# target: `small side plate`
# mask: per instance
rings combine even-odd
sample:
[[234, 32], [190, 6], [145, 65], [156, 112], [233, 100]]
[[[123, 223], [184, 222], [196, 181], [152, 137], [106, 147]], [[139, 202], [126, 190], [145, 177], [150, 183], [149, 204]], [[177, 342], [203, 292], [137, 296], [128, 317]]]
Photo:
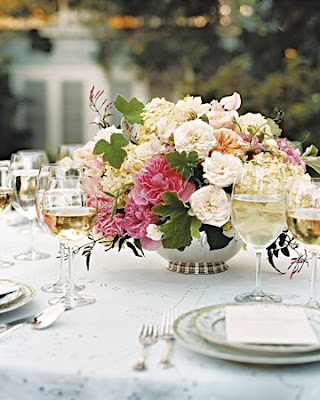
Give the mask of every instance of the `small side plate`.
[[14, 298], [10, 299], [4, 303], [0, 304], [0, 314], [14, 310], [20, 307], [21, 307], [29, 302], [34, 298], [36, 293], [34, 288], [29, 285], [25, 283], [9, 280], [0, 280], [4, 283], [6, 283], [9, 285], [14, 285], [18, 287], [18, 296]]

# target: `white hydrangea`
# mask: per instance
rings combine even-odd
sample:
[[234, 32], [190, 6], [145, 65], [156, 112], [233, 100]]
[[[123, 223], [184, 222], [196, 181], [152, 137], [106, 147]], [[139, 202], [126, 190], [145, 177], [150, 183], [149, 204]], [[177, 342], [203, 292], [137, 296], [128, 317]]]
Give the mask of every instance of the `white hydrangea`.
[[237, 173], [242, 167], [242, 163], [239, 158], [234, 156], [230, 154], [222, 154], [219, 152], [214, 151], [211, 156], [205, 159], [202, 165], [205, 172], [203, 176], [211, 183], [219, 187], [225, 187], [229, 186], [233, 183]]
[[144, 127], [151, 132], [157, 132], [157, 125], [162, 118], [166, 118], [167, 122], [169, 123], [174, 120], [175, 108], [174, 103], [168, 101], [164, 98], [154, 98], [150, 103], [146, 104], [141, 115], [144, 122]]
[[230, 200], [225, 191], [224, 190], [213, 185], [207, 185], [209, 186], [204, 186], [193, 193], [190, 198], [191, 211], [202, 223], [211, 225], [221, 227], [229, 221], [230, 217]]
[[199, 119], [189, 121], [182, 124], [174, 133], [174, 137], [175, 149], [179, 152], [185, 151], [188, 153], [195, 151], [198, 153], [199, 159], [203, 159], [207, 157], [209, 153], [212, 149], [217, 143], [217, 142], [214, 136], [214, 129], [210, 125]]

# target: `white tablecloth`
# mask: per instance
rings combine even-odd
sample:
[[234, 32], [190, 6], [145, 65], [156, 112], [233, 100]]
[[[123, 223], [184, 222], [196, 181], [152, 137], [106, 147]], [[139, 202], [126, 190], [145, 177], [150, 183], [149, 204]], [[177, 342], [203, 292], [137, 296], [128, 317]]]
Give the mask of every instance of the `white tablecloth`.
[[[209, 276], [187, 276], [166, 271], [166, 262], [154, 253], [148, 253], [144, 259], [135, 258], [129, 251], [104, 253], [103, 248], [99, 246], [93, 254], [90, 272], [86, 273], [85, 260], [79, 255], [75, 257], [76, 272], [80, 281], [84, 280], [87, 287], [85, 292], [96, 297], [96, 304], [67, 311], [56, 324], [47, 330], [38, 331], [29, 326], [18, 330], [0, 342], [0, 400], [36, 400], [40, 399], [87, 400], [147, 400], [151, 399], [220, 400], [268, 400], [273, 399], [320, 400], [320, 363], [287, 367], [260, 367], [221, 361], [197, 354], [184, 348], [175, 342], [173, 352], [176, 368], [161, 371], [157, 366], [163, 347], [163, 342], [150, 346], [147, 359], [148, 371], [136, 372], [131, 369], [140, 352], [137, 337], [143, 323], [159, 322], [163, 308], [177, 306], [182, 312], [193, 308], [232, 300], [235, 294], [251, 288], [254, 282], [254, 257], [252, 253], [241, 252], [228, 263], [230, 268], [227, 272]], [[40, 288], [43, 284], [52, 282], [57, 276], [58, 264], [54, 256], [58, 247], [57, 241], [40, 231], [37, 235], [37, 245], [39, 249], [49, 251], [52, 255], [51, 259], [35, 262], [18, 262], [12, 267], [0, 270], [2, 278], [16, 279], [30, 284], [38, 291], [35, 299], [27, 305], [17, 310], [0, 315], [0, 322], [4, 322], [40, 311], [47, 306], [47, 301], [51, 295], [42, 292]], [[290, 281], [289, 274], [280, 276], [265, 261], [263, 276], [264, 289], [281, 294], [285, 302], [303, 302], [308, 295], [309, 273], [308, 269]], [[26, 232], [1, 224], [1, 243], [0, 254], [10, 256], [27, 247], [28, 237]], [[288, 265], [288, 259], [282, 259], [280, 263], [284, 271]]]

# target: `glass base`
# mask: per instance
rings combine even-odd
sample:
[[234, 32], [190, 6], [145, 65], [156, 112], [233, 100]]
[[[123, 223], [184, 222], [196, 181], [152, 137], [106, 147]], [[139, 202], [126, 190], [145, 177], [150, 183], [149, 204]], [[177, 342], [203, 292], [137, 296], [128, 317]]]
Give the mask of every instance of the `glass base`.
[[60, 303], [64, 304], [66, 308], [66, 310], [73, 309], [71, 308], [87, 305], [93, 304], [97, 301], [94, 297], [83, 295], [74, 294], [74, 295], [70, 297], [71, 296], [56, 297], [49, 300], [48, 302], [50, 305], [54, 305]]
[[41, 253], [34, 250], [35, 251], [28, 251], [25, 253], [24, 253], [14, 256], [14, 259], [21, 261], [32, 261], [43, 260], [48, 258], [51, 257], [50, 254], [45, 253]]
[[312, 307], [320, 307], [320, 304], [318, 300], [314, 298], [310, 298], [306, 304], [305, 305], [305, 306]]
[[255, 302], [256, 303], [279, 303], [283, 300], [280, 296], [268, 293], [266, 293], [262, 291], [254, 291], [250, 293], [243, 293], [236, 296], [235, 299], [236, 302], [245, 303]]
[[8, 261], [7, 261], [0, 259], [0, 268], [6, 268], [14, 265], [16, 263]]
[[[52, 284], [48, 284], [41, 287], [41, 290], [44, 292], [49, 293], [53, 293], [62, 294], [67, 292], [68, 288], [68, 284], [58, 281], [58, 282]], [[75, 284], [74, 286], [74, 290], [77, 292], [81, 291], [85, 289], [85, 285], [81, 284]]]

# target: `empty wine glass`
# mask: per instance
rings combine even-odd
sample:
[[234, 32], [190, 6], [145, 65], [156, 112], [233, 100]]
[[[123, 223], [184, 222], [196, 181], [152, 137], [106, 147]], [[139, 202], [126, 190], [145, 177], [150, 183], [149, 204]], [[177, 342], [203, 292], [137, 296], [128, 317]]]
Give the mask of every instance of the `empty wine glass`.
[[[1, 161], [0, 164], [0, 213], [2, 214], [6, 211], [7, 211], [14, 198], [13, 189], [9, 186], [7, 182], [8, 180], [8, 163], [5, 161]], [[14, 262], [7, 261], [0, 259], [0, 268], [5, 268], [14, 265]]]
[[232, 221], [234, 226], [244, 243], [254, 248], [256, 255], [256, 284], [253, 292], [240, 294], [234, 299], [239, 302], [281, 302], [281, 297], [270, 293], [266, 293], [262, 290], [261, 279], [261, 261], [262, 251], [274, 242], [285, 227], [285, 197], [283, 181], [280, 167], [276, 164], [267, 169], [258, 166], [250, 162], [245, 165], [234, 185], [232, 196]]
[[37, 154], [12, 154], [11, 159], [9, 173], [10, 186], [13, 188], [14, 195], [13, 206], [20, 214], [28, 219], [30, 226], [30, 249], [25, 253], [20, 254], [14, 257], [14, 259], [28, 261], [41, 260], [50, 257], [49, 254], [38, 252], [34, 247], [34, 223], [36, 219], [35, 196], [38, 175], [42, 160]]
[[311, 252], [312, 256], [311, 266], [312, 268], [311, 274], [310, 297], [306, 305], [311, 306], [320, 306], [317, 296], [316, 284], [317, 270], [317, 261], [320, 249], [320, 178], [312, 178], [311, 182], [301, 177], [302, 178], [296, 178], [287, 196], [287, 212], [286, 214], [288, 227], [293, 237], [306, 249]]
[[77, 149], [83, 146], [82, 144], [61, 144], [59, 147], [57, 156], [57, 160], [62, 160], [63, 158], [68, 157], [73, 158], [73, 152]]
[[[65, 304], [68, 309], [78, 306], [95, 303], [95, 298], [77, 294], [74, 290], [73, 257], [73, 248], [75, 243], [85, 238], [91, 231], [94, 225], [97, 213], [96, 195], [92, 194], [89, 196], [85, 189], [85, 181], [69, 177], [64, 179], [55, 179], [51, 180], [49, 189], [45, 190], [43, 197], [42, 207], [43, 221], [48, 231], [68, 248], [69, 282], [67, 293], [57, 300]], [[51, 299], [55, 303], [57, 299]]]
[[29, 156], [27, 155], [37, 155], [40, 161], [40, 165], [48, 164], [49, 163], [49, 159], [47, 154], [44, 150], [36, 149], [24, 149], [17, 151], [17, 154]]
[[[38, 178], [36, 194], [36, 209], [38, 220], [41, 226], [47, 231], [46, 227], [43, 221], [42, 206], [43, 194], [45, 190], [49, 188], [50, 182], [53, 179], [57, 178], [72, 177], [76, 178], [81, 176], [81, 170], [76, 168], [64, 169], [56, 163], [41, 166]], [[67, 291], [68, 285], [67, 273], [65, 259], [65, 253], [66, 253], [64, 244], [60, 242], [59, 258], [60, 270], [60, 274], [57, 282], [50, 284], [44, 285], [40, 288], [45, 292], [52, 293], [64, 293]], [[78, 284], [74, 284], [74, 291], [80, 291], [84, 289], [86, 285]]]

